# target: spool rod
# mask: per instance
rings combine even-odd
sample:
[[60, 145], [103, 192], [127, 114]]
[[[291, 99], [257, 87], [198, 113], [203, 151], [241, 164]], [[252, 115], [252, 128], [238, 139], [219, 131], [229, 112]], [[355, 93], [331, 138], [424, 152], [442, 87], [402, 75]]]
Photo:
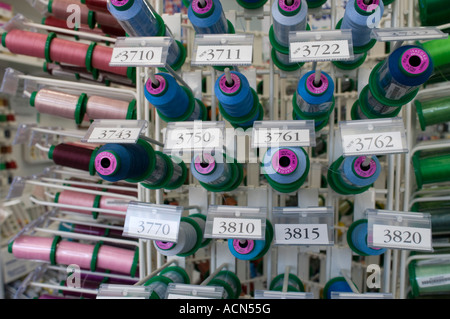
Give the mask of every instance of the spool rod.
[[226, 268], [226, 263], [222, 263], [218, 268], [216, 268], [214, 272], [203, 281], [200, 285], [203, 286], [207, 285], [222, 269]]
[[166, 268], [173, 263], [177, 263], [176, 262], [175, 260], [171, 260], [164, 264], [160, 267], [155, 270], [148, 275], [142, 278], [137, 282], [133, 285], [137, 286], [141, 285], [148, 281], [149, 279], [153, 277], [164, 269]]
[[234, 82], [231, 76], [230, 68], [226, 67], [228, 68], [225, 68], [224, 73], [225, 71], [226, 83], [230, 86], [232, 86]]
[[286, 266], [284, 276], [282, 292], [287, 292], [288, 290], [288, 283], [290, 270], [290, 266]]
[[341, 268], [341, 273], [343, 277], [344, 277], [351, 289], [352, 289], [353, 293], [360, 294], [360, 293], [358, 289], [355, 285], [350, 278], [348, 270], [342, 270]]
[[167, 63], [164, 68], [178, 81], [184, 86], [187, 88], [193, 93], [192, 90], [189, 85], [185, 82], [183, 78], [176, 73]]
[[361, 164], [362, 167], [367, 167], [369, 166], [372, 159], [372, 156], [366, 156], [364, 162], [362, 163]]
[[151, 80], [153, 86], [158, 87], [160, 83], [158, 79], [155, 76], [154, 68], [150, 68], [149, 71], [149, 76]]

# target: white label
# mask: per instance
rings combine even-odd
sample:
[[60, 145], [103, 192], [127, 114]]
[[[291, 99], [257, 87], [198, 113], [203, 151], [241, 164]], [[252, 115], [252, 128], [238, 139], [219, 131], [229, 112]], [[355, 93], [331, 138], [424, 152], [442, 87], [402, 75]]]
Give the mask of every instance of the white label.
[[265, 128], [261, 128], [256, 130], [255, 131], [254, 142], [254, 146], [259, 147], [265, 147], [288, 146], [310, 146], [310, 131], [305, 129], [295, 130], [285, 130]]
[[376, 154], [380, 153], [384, 154], [389, 153], [394, 153], [403, 150], [402, 137], [401, 132], [389, 132], [385, 133], [358, 134], [350, 135], [342, 135], [343, 148], [344, 154]]
[[222, 133], [221, 129], [217, 128], [199, 129], [187, 129], [172, 129], [168, 131], [168, 138], [166, 139], [166, 143], [165, 148], [170, 150], [177, 149], [203, 149], [218, 148], [221, 146], [222, 138], [221, 140]]
[[325, 245], [329, 244], [328, 233], [328, 224], [275, 224], [275, 238], [277, 244], [287, 244], [310, 245]]
[[140, 238], [145, 238], [154, 240], [158, 240], [170, 242], [176, 242], [178, 237], [179, 225], [179, 221], [167, 220], [163, 220], [160, 218], [152, 218], [152, 215], [146, 216], [142, 214], [136, 214], [127, 212], [125, 224], [124, 229], [124, 235]]
[[95, 127], [87, 139], [88, 144], [89, 143], [135, 143], [140, 136], [141, 128], [137, 127], [138, 128], [111, 128]]
[[148, 66], [159, 65], [163, 64], [162, 59], [162, 47], [114, 47], [110, 63], [111, 66]]
[[446, 274], [442, 274], [444, 275], [439, 275], [423, 277], [417, 279], [418, 286], [422, 288], [440, 286], [449, 285], [450, 283], [450, 275]]
[[222, 236], [228, 238], [240, 237], [251, 238], [260, 238], [262, 234], [262, 228], [260, 219], [234, 218], [226, 218], [216, 217], [213, 219], [213, 223], [212, 236]]
[[373, 224], [373, 247], [384, 247], [404, 249], [421, 250], [431, 250], [431, 230], [427, 228], [407, 227], [401, 226], [394, 226]]
[[340, 60], [350, 59], [349, 44], [347, 40], [336, 40], [332, 41], [325, 41], [303, 42], [290, 42], [290, 61], [293, 62], [319, 61]]
[[238, 65], [251, 64], [253, 56], [253, 45], [228, 45], [224, 46], [216, 45], [198, 45], [195, 58], [195, 65]]

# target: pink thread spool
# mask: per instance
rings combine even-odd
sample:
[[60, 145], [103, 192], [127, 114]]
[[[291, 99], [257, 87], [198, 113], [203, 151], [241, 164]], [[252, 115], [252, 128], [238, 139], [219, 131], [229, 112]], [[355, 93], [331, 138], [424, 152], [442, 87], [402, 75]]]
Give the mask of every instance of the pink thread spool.
[[74, 264], [78, 266], [83, 269], [90, 269], [95, 246], [76, 242], [66, 241], [61, 241], [57, 246], [56, 251], [56, 255], [55, 260], [57, 264], [65, 265], [69, 265]]
[[15, 239], [9, 247], [9, 252], [13, 254], [16, 258], [21, 259], [25, 259], [29, 260], [51, 262], [51, 254], [52, 256], [54, 237], [42, 237], [22, 235]]
[[93, 11], [100, 12], [109, 12], [107, 8], [107, 4], [108, 0], [84, 0], [84, 2], [89, 9]]
[[110, 14], [108, 10], [108, 12], [96, 12], [95, 18], [96, 16], [96, 22], [101, 26], [106, 26], [118, 28], [121, 28], [120, 25], [115, 17]]
[[67, 40], [63, 39], [55, 38], [51, 41], [50, 50], [50, 59], [56, 62], [65, 63], [77, 66], [86, 66], [86, 58], [89, 49], [89, 45], [84, 43]]
[[5, 47], [12, 53], [21, 55], [25, 55], [38, 58], [46, 58], [46, 45], [47, 39], [49, 35], [16, 29], [14, 29], [2, 35], [2, 42]]
[[136, 264], [135, 255], [136, 255], [134, 250], [124, 249], [106, 245], [101, 245], [98, 251], [97, 262], [96, 264], [98, 269], [108, 270], [119, 273], [126, 274], [134, 274], [135, 270], [135, 262]]
[[[99, 208], [104, 209], [108, 209], [126, 213], [128, 206], [128, 202], [119, 198], [107, 196], [100, 196]], [[125, 218], [125, 214], [122, 215], [120, 214], [104, 213], [100, 213], [103, 215], [114, 216], [120, 218]]]
[[100, 96], [90, 96], [87, 101], [86, 106], [86, 113], [87, 117], [91, 120], [96, 119], [132, 119], [134, 111], [133, 102], [129, 102]]
[[111, 67], [109, 64], [111, 60], [113, 49], [112, 47], [108, 47], [101, 45], [97, 44], [93, 49], [92, 58], [92, 68], [100, 70], [107, 72], [124, 76], [127, 76], [128, 68], [126, 67]]
[[[96, 195], [87, 193], [73, 191], [65, 190], [56, 194], [55, 198], [55, 202], [60, 204], [85, 207], [90, 207], [94, 208], [95, 203]], [[65, 210], [85, 214], [92, 214], [92, 212], [88, 210], [78, 210], [75, 208], [62, 208]]]
[[51, 0], [49, 4], [49, 13], [59, 19], [65, 20], [70, 19], [73, 12], [69, 6], [73, 6], [74, 5], [78, 6], [80, 14], [80, 23], [88, 25], [94, 27], [95, 23], [94, 18], [94, 14], [87, 6], [76, 0]]

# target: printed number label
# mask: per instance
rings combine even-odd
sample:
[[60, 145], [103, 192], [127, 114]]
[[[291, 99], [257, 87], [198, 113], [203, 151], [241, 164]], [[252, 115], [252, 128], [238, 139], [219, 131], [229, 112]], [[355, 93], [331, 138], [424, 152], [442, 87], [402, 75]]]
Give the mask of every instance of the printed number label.
[[424, 249], [428, 250], [431, 249], [431, 230], [426, 228], [408, 227], [397, 226], [379, 225], [374, 224], [373, 227], [373, 245], [381, 247], [403, 248], [420, 249]]
[[221, 130], [219, 129], [195, 130], [179, 129], [171, 130], [170, 133], [167, 147], [174, 149], [197, 148], [216, 148], [220, 146], [220, 142]]
[[343, 135], [343, 144], [345, 153], [360, 153], [373, 152], [377, 153], [390, 152], [395, 152], [403, 149], [402, 140], [400, 132], [390, 132], [392, 133], [380, 134], [370, 134], [348, 135]]
[[108, 128], [94, 128], [91, 133], [88, 140], [91, 142], [96, 142], [105, 141], [109, 142], [114, 141], [122, 141], [131, 140], [135, 141], [139, 137], [140, 133], [140, 128], [128, 128], [124, 129], [120, 128], [116, 129]]
[[150, 219], [134, 216], [130, 216], [128, 222], [128, 233], [133, 234], [138, 237], [161, 240], [172, 241], [176, 241], [179, 223], [174, 221], [160, 220], [156, 220]]
[[120, 47], [118, 48], [114, 48], [112, 55], [111, 62], [110, 60], [111, 65], [125, 65], [129, 64], [130, 66], [139, 65], [160, 64], [162, 57], [162, 47], [146, 48], [124, 48]]
[[267, 146], [278, 145], [282, 146], [293, 145], [299, 145], [300, 142], [303, 145], [310, 145], [310, 130], [292, 130], [262, 129], [258, 129], [257, 131], [255, 144], [259, 146]]
[[226, 63], [230, 63], [247, 64], [252, 62], [252, 45], [220, 46], [200, 46], [200, 44], [197, 48], [196, 58], [195, 62], [198, 63], [202, 62], [209, 64]]
[[344, 59], [350, 58], [349, 44], [347, 40], [338, 40], [336, 41], [305, 42], [294, 42], [290, 44], [290, 59], [294, 62], [321, 60]]
[[243, 237], [248, 236], [248, 238], [255, 237], [260, 238], [262, 233], [261, 228], [261, 220], [257, 219], [252, 219], [220, 218], [216, 217], [213, 221], [213, 227], [212, 234], [216, 236], [228, 236], [232, 237], [234, 236]]
[[315, 244], [320, 245], [329, 244], [328, 235], [328, 228], [327, 224], [276, 224], [275, 227], [276, 240], [277, 244], [301, 244], [310, 245]]

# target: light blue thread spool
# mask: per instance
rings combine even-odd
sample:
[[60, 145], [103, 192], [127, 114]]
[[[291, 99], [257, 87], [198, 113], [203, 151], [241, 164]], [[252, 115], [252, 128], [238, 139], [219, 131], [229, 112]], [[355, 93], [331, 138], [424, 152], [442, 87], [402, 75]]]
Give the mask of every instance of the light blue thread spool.
[[229, 33], [229, 26], [228, 21], [225, 16], [220, 0], [204, 0], [205, 5], [203, 6], [201, 1], [197, 0], [193, 0], [190, 4], [188, 10], [188, 17], [193, 27], [197, 34], [224, 34]]
[[352, 223], [347, 232], [347, 241], [350, 247], [353, 251], [359, 255], [364, 256], [374, 256], [383, 254], [387, 250], [384, 248], [369, 247], [367, 239], [368, 233], [368, 223], [367, 219], [361, 219]]
[[359, 53], [370, 50], [375, 44], [376, 40], [371, 38], [372, 29], [378, 25], [383, 15], [384, 9], [384, 3], [380, 0], [371, 0], [367, 5], [364, 0], [350, 0], [347, 4], [345, 9], [344, 16], [340, 25], [340, 29], [350, 29], [352, 32], [353, 45], [356, 52]]
[[308, 6], [305, 0], [293, 0], [289, 6], [285, 0], [277, 0], [273, 2], [271, 9], [271, 13], [273, 21], [272, 30], [274, 39], [280, 46], [289, 47], [289, 32], [306, 30], [307, 26], [307, 20]]

